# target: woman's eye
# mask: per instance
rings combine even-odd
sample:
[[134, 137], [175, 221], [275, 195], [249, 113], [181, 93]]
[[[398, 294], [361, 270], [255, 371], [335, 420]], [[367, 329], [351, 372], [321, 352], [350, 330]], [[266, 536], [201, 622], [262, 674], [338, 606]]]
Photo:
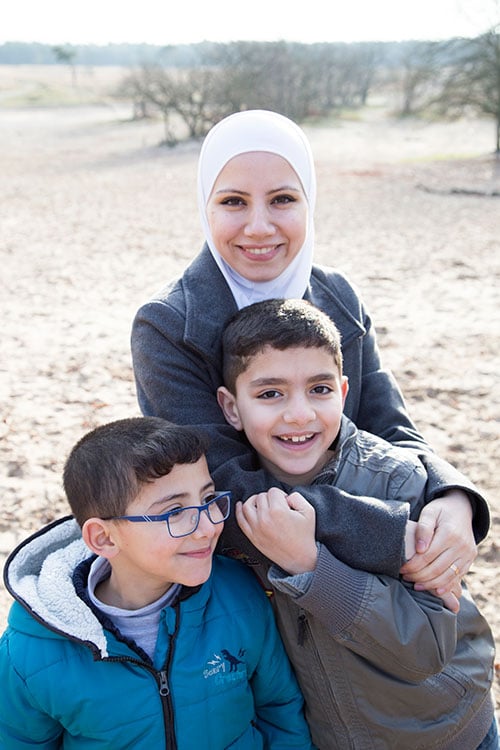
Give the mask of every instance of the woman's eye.
[[233, 197], [228, 197], [224, 199], [221, 201], [221, 205], [225, 206], [234, 207], [245, 205], [245, 204], [242, 198], [235, 196], [231, 196]]
[[284, 195], [279, 195], [273, 198], [273, 203], [282, 204], [286, 204], [294, 202], [296, 202], [296, 198], [292, 196], [287, 194], [282, 194]]

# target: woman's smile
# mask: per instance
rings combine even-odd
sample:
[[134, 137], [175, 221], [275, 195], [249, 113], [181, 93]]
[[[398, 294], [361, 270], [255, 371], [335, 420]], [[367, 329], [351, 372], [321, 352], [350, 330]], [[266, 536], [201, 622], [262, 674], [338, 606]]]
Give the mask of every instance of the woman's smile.
[[213, 241], [219, 253], [230, 267], [249, 281], [271, 281], [282, 273], [301, 250], [306, 236], [308, 209], [307, 201], [299, 178], [288, 162], [275, 154], [264, 152], [252, 152], [239, 155], [228, 161], [217, 177], [207, 205], [207, 216]]

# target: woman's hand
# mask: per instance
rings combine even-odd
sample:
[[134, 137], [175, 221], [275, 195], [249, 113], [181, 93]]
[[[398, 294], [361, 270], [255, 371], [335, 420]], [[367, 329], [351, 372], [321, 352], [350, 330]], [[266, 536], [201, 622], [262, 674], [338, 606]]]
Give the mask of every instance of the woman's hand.
[[245, 503], [237, 502], [236, 507], [236, 518], [241, 529], [259, 551], [284, 570], [292, 575], [315, 570], [317, 558], [317, 548], [315, 538], [315, 509], [298, 491], [288, 495], [281, 489], [274, 487], [267, 491], [249, 497]]
[[459, 611], [453, 606], [449, 606], [447, 602], [454, 601], [444, 597], [451, 591], [455, 597], [458, 592], [457, 582], [466, 574], [477, 555], [477, 550], [472, 529], [472, 508], [466, 493], [460, 490], [451, 490], [441, 497], [434, 500], [425, 506], [418, 521], [416, 532], [416, 554], [403, 565], [400, 571], [406, 581], [414, 582], [416, 590], [430, 590], [444, 601], [446, 606], [453, 611]]

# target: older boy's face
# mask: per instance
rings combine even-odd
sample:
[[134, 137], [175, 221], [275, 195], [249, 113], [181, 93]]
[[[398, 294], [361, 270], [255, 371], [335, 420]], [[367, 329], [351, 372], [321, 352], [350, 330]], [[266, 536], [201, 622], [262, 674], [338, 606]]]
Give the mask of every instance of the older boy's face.
[[262, 352], [253, 357], [247, 370], [237, 378], [236, 396], [227, 407], [232, 408], [233, 420], [228, 419], [236, 428], [244, 430], [250, 442], [259, 454], [263, 465], [278, 479], [292, 484], [309, 483], [329, 458], [328, 451], [339, 431], [343, 406], [347, 392], [347, 379], [340, 376], [332, 355], [324, 348], [298, 347], [280, 351], [267, 346]]
[[[156, 600], [174, 583], [194, 586], [203, 583], [210, 575], [214, 550], [224, 524], [212, 525], [205, 512], [201, 512], [197, 530], [188, 536], [176, 538], [170, 536], [165, 522], [153, 522], [135, 523], [124, 521], [114, 522], [113, 535], [120, 552], [112, 558], [113, 572], [117, 572], [117, 582], [125, 582], [124, 591], [120, 593], [131, 602], [145, 604]], [[180, 464], [175, 466], [170, 473], [143, 486], [138, 496], [127, 508], [127, 515], [158, 515], [184, 506], [197, 506], [206, 502], [214, 492], [214, 485], [209, 473], [206, 461], [204, 457], [194, 464]]]

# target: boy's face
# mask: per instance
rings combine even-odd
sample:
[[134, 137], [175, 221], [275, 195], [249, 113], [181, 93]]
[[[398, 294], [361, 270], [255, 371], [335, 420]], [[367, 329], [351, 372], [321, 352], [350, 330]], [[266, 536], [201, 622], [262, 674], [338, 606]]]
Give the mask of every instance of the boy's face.
[[[152, 522], [136, 523], [124, 521], [113, 521], [112, 535], [117, 549], [111, 560], [116, 581], [125, 583], [126, 593], [118, 591], [132, 601], [142, 600], [146, 603], [157, 600], [174, 582], [190, 586], [198, 585], [206, 581], [210, 575], [214, 550], [224, 523], [213, 525], [205, 512], [201, 512], [197, 530], [188, 536], [176, 538], [170, 536], [165, 522]], [[170, 473], [143, 486], [138, 496], [127, 508], [127, 515], [158, 515], [184, 506], [197, 506], [206, 502], [214, 492], [214, 485], [208, 470], [206, 460], [203, 456], [196, 464], [176, 464]]]
[[347, 378], [340, 376], [332, 354], [326, 348], [298, 347], [281, 351], [268, 346], [260, 353], [251, 358], [248, 368], [237, 379], [235, 396], [224, 388], [219, 389], [219, 402], [229, 423], [239, 430], [244, 430], [249, 441], [258, 453], [264, 466], [278, 479], [291, 484], [308, 484], [328, 460], [328, 451], [339, 431], [343, 406], [348, 389]]

